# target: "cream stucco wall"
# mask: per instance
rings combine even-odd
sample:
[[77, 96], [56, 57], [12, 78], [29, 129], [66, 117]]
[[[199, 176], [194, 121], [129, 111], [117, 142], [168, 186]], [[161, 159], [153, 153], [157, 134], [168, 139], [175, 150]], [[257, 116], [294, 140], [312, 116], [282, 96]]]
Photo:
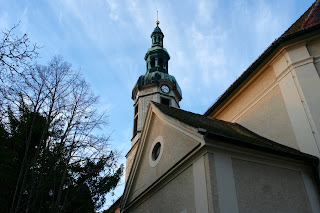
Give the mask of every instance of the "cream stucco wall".
[[307, 46], [309, 53], [313, 58], [314, 56], [314, 63], [318, 74], [320, 77], [320, 39], [315, 39], [317, 40], [313, 40], [313, 41], [308, 43]]
[[297, 212], [297, 213], [304, 212], [312, 212], [312, 211], [301, 173], [296, 170], [289, 169], [266, 165], [233, 158], [232, 161], [238, 204], [239, 208], [239, 212], [253, 213], [258, 212], [262, 213], [265, 212], [288, 212], [292, 213]]
[[246, 127], [256, 133], [271, 140], [280, 142], [285, 145], [299, 150], [296, 140], [286, 108], [281, 92], [280, 87], [276, 86], [271, 90], [262, 98], [255, 104], [244, 113], [236, 122]]
[[[311, 41], [306, 44], [307, 48], [310, 55], [313, 59], [313, 62], [315, 66], [317, 73], [313, 72], [311, 77], [314, 78], [314, 84], [320, 85], [320, 38]], [[320, 114], [319, 116], [320, 111], [318, 106], [319, 106], [320, 100], [317, 100], [319, 101], [315, 103], [315, 109], [311, 109], [311, 114], [313, 114], [313, 120], [315, 120], [315, 124], [317, 127], [318, 132], [319, 134], [320, 128]], [[320, 99], [319, 95], [315, 97], [312, 98], [319, 99]], [[312, 87], [311, 89], [318, 89], [320, 88], [316, 88]], [[313, 91], [313, 93], [318, 94], [316, 91]], [[314, 70], [314, 68], [312, 67], [310, 68]], [[311, 98], [313, 97], [309, 97], [309, 99]], [[312, 66], [314, 65], [312, 64], [311, 64]]]
[[303, 152], [320, 157], [320, 138], [319, 134], [320, 130], [320, 80], [319, 76], [320, 60], [320, 38], [316, 39], [311, 39], [286, 46], [281, 49], [262, 67], [257, 70], [255, 75], [244, 85], [223, 105], [211, 116], [224, 120], [239, 123], [249, 129], [267, 138], [277, 142], [300, 150]]
[[297, 145], [295, 136], [293, 130], [279, 86], [277, 80], [276, 75], [272, 67], [269, 67], [259, 74], [242, 89], [221, 111], [213, 116], [219, 119], [238, 123], [262, 136], [272, 140], [294, 148], [299, 149]]
[[[162, 175], [166, 172], [176, 163], [184, 156], [194, 148], [198, 143], [193, 139], [185, 135], [168, 125], [163, 122], [157, 115], [153, 114], [150, 124], [148, 128], [148, 134], [144, 142], [144, 146], [142, 151], [140, 160], [136, 171], [134, 180], [132, 184], [131, 193], [128, 198], [128, 202], [132, 201], [136, 197]], [[150, 155], [155, 139], [159, 137], [160, 135], [163, 139], [162, 146], [163, 151], [162, 152], [161, 158], [157, 165], [151, 168], [149, 161]]]
[[319, 136], [320, 122], [320, 93], [315, 91], [320, 91], [320, 80], [314, 64], [314, 58], [309, 53], [307, 47], [308, 42], [301, 42], [284, 49], [273, 62], [272, 65], [275, 71], [284, 100], [297, 142], [298, 146], [301, 151], [315, 156], [320, 157], [320, 140]]
[[210, 139], [205, 141], [208, 146], [207, 151], [204, 155], [206, 172], [206, 181], [207, 187], [209, 212], [213, 212], [217, 213], [222, 212], [244, 212], [246, 213], [255, 212], [320, 212], [320, 199], [315, 177], [311, 165], [303, 161], [259, 151], [242, 147], [238, 147], [215, 139]]
[[204, 162], [206, 170], [206, 180], [208, 199], [208, 206], [209, 212], [220, 213], [219, 204], [218, 194], [217, 179], [216, 174], [215, 163], [214, 154], [212, 153], [206, 153], [204, 156], [205, 161]]
[[126, 182], [130, 172], [137, 149], [138, 145], [138, 143], [135, 143], [132, 147], [128, 153], [126, 157], [126, 166], [125, 181]]
[[268, 92], [271, 87], [276, 83], [276, 77], [274, 71], [270, 68], [260, 73], [255, 79], [255, 80], [250, 82], [236, 95], [224, 106], [222, 108], [219, 112], [214, 115], [216, 118], [233, 122], [239, 119], [247, 109], [257, 101]]
[[192, 166], [190, 166], [167, 184], [158, 191], [151, 196], [140, 205], [132, 208], [133, 209], [128, 209], [128, 212], [137, 213], [167, 213], [171, 212], [180, 213], [191, 213], [196, 212], [195, 208], [193, 171]]
[[[141, 158], [142, 165], [138, 165], [138, 171], [130, 191], [133, 196], [126, 201], [128, 207], [124, 212], [171, 212], [188, 213], [231, 212], [235, 213], [242, 212], [320, 212], [319, 194], [312, 171], [311, 166], [302, 161], [246, 148], [239, 147], [214, 139], [205, 140], [205, 145], [200, 148], [181, 164], [173, 168], [172, 173], [158, 182], [158, 178], [163, 174], [160, 168], [150, 167], [148, 160]], [[160, 119], [156, 117], [151, 122], [152, 131], [168, 131], [170, 135], [174, 136], [167, 125]], [[164, 152], [160, 162], [165, 158], [163, 165], [170, 167], [172, 162], [176, 162], [174, 157], [167, 161]], [[167, 149], [168, 155], [178, 154], [181, 143], [176, 150], [173, 146], [168, 146], [168, 149], [175, 149], [172, 153]], [[146, 188], [150, 182], [157, 183], [144, 193]], [[158, 136], [151, 133], [147, 140], [151, 140]], [[144, 194], [134, 201], [136, 192]], [[185, 138], [175, 134], [176, 141]], [[154, 127], [160, 126], [160, 130]], [[177, 142], [172, 141], [173, 145]], [[188, 147], [192, 149], [193, 145]]]
[[315, 39], [308, 42], [306, 46], [307, 46], [308, 51], [311, 56], [315, 57], [319, 57], [320, 55], [320, 39], [318, 38], [319, 39]]
[[156, 85], [149, 87], [142, 89], [144, 90], [139, 91], [139, 97], [137, 101], [135, 103], [135, 107], [138, 103], [138, 114], [139, 118], [138, 121], [138, 125], [137, 130], [140, 131], [142, 130], [146, 115], [149, 105], [151, 101], [158, 102], [158, 96], [157, 94], [158, 90], [158, 86]]

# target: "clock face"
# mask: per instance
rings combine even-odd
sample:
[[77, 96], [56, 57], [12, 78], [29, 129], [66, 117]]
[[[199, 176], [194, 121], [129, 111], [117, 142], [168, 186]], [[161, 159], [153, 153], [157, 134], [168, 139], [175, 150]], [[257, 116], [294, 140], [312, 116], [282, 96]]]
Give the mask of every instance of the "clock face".
[[161, 91], [165, 93], [169, 93], [170, 92], [170, 88], [166, 85], [162, 85], [161, 87]]

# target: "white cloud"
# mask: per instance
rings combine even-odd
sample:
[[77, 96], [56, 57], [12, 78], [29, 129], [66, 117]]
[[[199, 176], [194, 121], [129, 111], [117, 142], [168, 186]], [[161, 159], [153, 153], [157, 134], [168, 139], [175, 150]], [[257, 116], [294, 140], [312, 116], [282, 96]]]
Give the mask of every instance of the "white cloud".
[[211, 25], [213, 21], [212, 19], [212, 15], [215, 11], [217, 8], [218, 4], [218, 0], [201, 0], [197, 1], [197, 14], [196, 14], [199, 24], [202, 23], [208, 26], [210, 26]]
[[119, 7], [118, 5], [119, 1], [115, 0], [106, 0], [106, 1], [108, 4], [110, 10], [109, 15], [109, 16], [112, 20], [117, 21], [119, 18]]

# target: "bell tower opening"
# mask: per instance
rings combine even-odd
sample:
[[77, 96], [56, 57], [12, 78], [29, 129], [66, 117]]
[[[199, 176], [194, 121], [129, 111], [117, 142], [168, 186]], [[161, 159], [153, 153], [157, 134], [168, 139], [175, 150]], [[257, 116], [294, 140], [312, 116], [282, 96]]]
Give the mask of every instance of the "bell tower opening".
[[165, 105], [170, 106], [170, 99], [162, 97], [161, 98], [160, 103]]
[[155, 67], [155, 58], [152, 58], [150, 64], [152, 69], [153, 68]]
[[159, 58], [158, 63], [159, 67], [162, 68], [163, 68], [163, 59], [161, 58]]

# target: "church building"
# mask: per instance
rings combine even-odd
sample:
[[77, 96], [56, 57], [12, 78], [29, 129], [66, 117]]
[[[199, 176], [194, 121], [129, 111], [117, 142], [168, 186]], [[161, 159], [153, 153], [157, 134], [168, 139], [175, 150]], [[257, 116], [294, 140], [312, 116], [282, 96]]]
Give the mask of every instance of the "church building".
[[320, 181], [319, 176], [320, 134], [320, 0], [316, 0], [314, 4], [285, 32], [266, 49], [259, 57], [219, 98], [203, 115], [181, 110], [179, 103], [182, 98], [182, 92], [176, 79], [170, 73], [170, 56], [163, 43], [164, 36], [158, 24], [151, 35], [152, 44], [144, 58], [146, 62], [146, 73], [139, 77], [132, 91], [132, 98], [134, 102], [133, 136], [130, 150], [127, 155], [126, 183], [123, 195], [107, 212], [140, 212], [173, 213], [276, 212], [320, 212]]

